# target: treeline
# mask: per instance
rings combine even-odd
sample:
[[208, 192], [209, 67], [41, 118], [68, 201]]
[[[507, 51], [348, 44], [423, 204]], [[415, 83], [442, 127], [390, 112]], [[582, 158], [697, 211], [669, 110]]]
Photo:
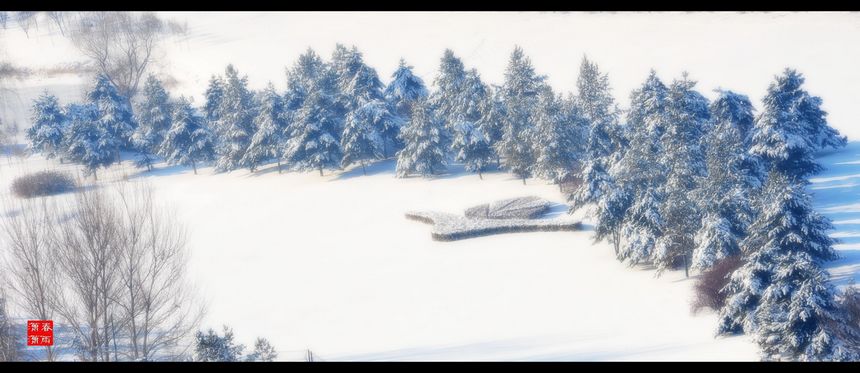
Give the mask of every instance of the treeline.
[[787, 68], [769, 87], [758, 116], [747, 96], [724, 90], [710, 103], [686, 76], [666, 86], [653, 72], [642, 86], [632, 93], [630, 107], [623, 124], [605, 90], [598, 90], [597, 120], [591, 122], [582, 186], [569, 197], [575, 210], [589, 205], [595, 220], [595, 239], [612, 242], [618, 259], [631, 265], [645, 263], [654, 265], [660, 271], [670, 268], [696, 269], [705, 272], [727, 267], [723, 263], [739, 263], [721, 275], [718, 296], [724, 299], [716, 308], [720, 318], [718, 334], [751, 334], [760, 346], [764, 360], [857, 360], [860, 356], [860, 326], [841, 303], [822, 264], [839, 257], [826, 231], [833, 228], [828, 220], [814, 211], [807, 187], [808, 177], [822, 170], [814, 155], [823, 149], [843, 147], [848, 140], [827, 124], [820, 99], [803, 90], [803, 76]]
[[325, 61], [309, 48], [287, 72], [287, 91], [280, 94], [271, 85], [257, 93], [248, 88], [247, 78], [230, 65], [223, 75], [210, 78], [202, 108], [196, 108], [185, 98], [173, 99], [155, 77], [149, 76], [135, 105], [121, 95], [104, 74], [97, 77], [84, 102], [63, 106], [47, 92], [33, 102], [32, 127], [26, 132], [32, 150], [41, 152], [47, 157], [81, 163], [91, 174], [118, 161], [121, 150], [138, 152], [138, 164], [150, 170], [158, 155], [169, 163], [194, 167], [211, 162], [219, 172], [246, 168], [254, 171], [271, 160], [291, 170], [332, 170], [397, 156], [397, 176], [440, 174], [451, 160], [462, 162], [468, 171], [480, 174], [492, 166], [500, 166], [525, 179], [532, 176], [542, 176], [557, 182], [570, 178], [582, 157], [588, 124], [573, 97], [565, 98], [553, 92], [519, 48], [513, 52], [503, 86], [489, 87], [475, 69], [469, 69], [448, 49], [441, 60], [440, 71], [433, 84], [438, 88], [431, 94], [421, 79], [412, 73], [412, 68], [402, 61], [386, 87], [356, 48], [338, 45], [330, 61]]
[[170, 163], [192, 166], [212, 161], [219, 172], [247, 168], [253, 171], [271, 160], [290, 170], [331, 170], [397, 156], [396, 176], [441, 174], [451, 158], [478, 175], [495, 165], [524, 179], [535, 176], [560, 184], [576, 180], [580, 186], [568, 196], [573, 210], [588, 207], [595, 220], [595, 239], [610, 241], [619, 260], [629, 264], [652, 264], [660, 271], [671, 268], [707, 271], [726, 260], [736, 260], [741, 266], [729, 272], [720, 293], [727, 299], [720, 309], [720, 334], [748, 333], [755, 336], [766, 359], [815, 360], [858, 360], [858, 326], [848, 323], [822, 264], [837, 257], [828, 220], [812, 210], [807, 178], [823, 169], [814, 159], [819, 150], [843, 147], [848, 140], [828, 125], [821, 99], [805, 91], [801, 74], [788, 68], [770, 85], [759, 114], [745, 95], [722, 90], [711, 103], [686, 75], [666, 85], [652, 72], [643, 85], [631, 94], [629, 109], [620, 111], [611, 93], [608, 77], [593, 63], [583, 58], [575, 92], [566, 96], [553, 91], [519, 47], [512, 52], [502, 86], [487, 86], [475, 69], [469, 69], [448, 49], [444, 54], [431, 93], [403, 60], [386, 87], [356, 49], [338, 45], [328, 62], [309, 49], [287, 72], [287, 91], [279, 94], [271, 85], [260, 93], [248, 90], [247, 79], [232, 66], [210, 80], [202, 109], [194, 108], [187, 99], [172, 100], [158, 81], [150, 76], [135, 110], [103, 77], [97, 79], [86, 103], [61, 107], [53, 96], [44, 95], [34, 103], [32, 128], [27, 132], [33, 150], [84, 164], [91, 173], [116, 161], [121, 148], [139, 152], [139, 165], [151, 168], [156, 154]]

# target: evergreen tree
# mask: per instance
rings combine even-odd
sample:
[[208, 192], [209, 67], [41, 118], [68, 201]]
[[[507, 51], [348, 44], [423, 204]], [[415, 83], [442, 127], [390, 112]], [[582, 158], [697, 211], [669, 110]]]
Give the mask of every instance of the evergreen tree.
[[223, 100], [220, 107], [220, 117], [216, 127], [220, 129], [220, 142], [217, 149], [218, 157], [216, 168], [221, 171], [229, 171], [248, 166], [248, 164], [242, 162], [252, 138], [256, 130], [253, 121], [256, 111], [252, 93], [247, 89], [247, 76], [240, 77], [238, 72], [232, 65], [228, 65], [225, 72], [225, 83]]
[[114, 144], [113, 155], [117, 161], [121, 160], [119, 152], [121, 148], [131, 145], [131, 136], [136, 128], [137, 124], [135, 123], [129, 99], [120, 95], [116, 88], [104, 74], [97, 76], [94, 86], [87, 94], [88, 103], [94, 106], [97, 110], [99, 126], [112, 138], [111, 142]]
[[277, 351], [271, 344], [269, 341], [263, 338], [257, 338], [254, 348], [253, 352], [246, 357], [246, 361], [255, 362], [271, 362], [275, 360], [278, 356]]
[[165, 134], [170, 127], [171, 121], [172, 109], [169, 95], [158, 80], [154, 76], [150, 75], [145, 82], [143, 90], [143, 97], [137, 108], [136, 119], [138, 126], [132, 136], [132, 144], [138, 150], [140, 158], [137, 163], [139, 167], [145, 167], [151, 172], [154, 159], [152, 155], [156, 153], [164, 138]]
[[308, 170], [317, 169], [322, 176], [324, 168], [339, 168], [342, 158], [342, 154], [340, 146], [340, 137], [342, 130], [342, 122], [336, 102], [339, 97], [336, 76], [333, 70], [326, 67], [322, 60], [310, 49], [300, 59], [298, 63], [298, 75], [294, 79], [310, 88], [303, 92], [308, 96], [303, 99], [301, 105], [293, 115], [294, 120], [290, 129], [290, 138], [287, 143], [284, 155], [287, 162], [297, 169]]
[[266, 89], [262, 92], [260, 106], [254, 120], [254, 127], [257, 129], [240, 163], [247, 165], [252, 172], [256, 171], [257, 166], [266, 160], [274, 158], [278, 160], [278, 170], [281, 171], [281, 156], [280, 152], [283, 147], [286, 125], [283, 99], [276, 92], [273, 86], [270, 82]]
[[239, 361], [242, 356], [245, 346], [234, 341], [233, 330], [224, 325], [223, 330], [223, 337], [210, 328], [205, 334], [198, 331], [196, 335], [195, 352], [195, 361], [204, 362], [234, 362]]
[[777, 256], [804, 253], [818, 263], [834, 259], [838, 256], [832, 247], [833, 241], [825, 232], [832, 227], [828, 220], [813, 211], [809, 194], [805, 192], [803, 182], [799, 183], [794, 177], [785, 175], [774, 169], [769, 175], [761, 193], [763, 199], [757, 205], [758, 215], [748, 229], [748, 235], [741, 241], [741, 252], [746, 258], [745, 264], [732, 275], [730, 283], [724, 290], [727, 295], [726, 305], [720, 312], [720, 333], [757, 332], [758, 326], [754, 314], [766, 289], [773, 283], [775, 271], [783, 271], [777, 264]]
[[30, 149], [41, 152], [48, 160], [61, 155], [63, 138], [63, 129], [66, 119], [57, 98], [46, 91], [34, 101], [32, 108], [31, 120], [33, 124], [26, 132], [26, 136], [30, 143]]
[[[753, 217], [753, 213], [749, 196], [752, 191], [743, 168], [746, 153], [741, 133], [741, 128], [729, 117], [714, 117], [715, 124], [706, 136], [704, 141], [706, 153], [707, 177], [700, 178], [698, 187], [695, 192], [698, 208], [702, 216], [702, 222], [695, 239], [696, 246], [693, 251], [691, 268], [706, 271], [719, 261], [727, 257], [740, 254], [740, 243], [746, 234], [746, 229]], [[719, 100], [710, 106], [715, 116], [719, 114]]]
[[452, 50], [446, 49], [441, 60], [438, 74], [433, 83], [436, 89], [430, 96], [430, 104], [436, 112], [436, 115], [447, 130], [450, 131], [455, 123], [459, 120], [462, 113], [462, 106], [461, 102], [462, 94], [466, 81], [466, 72], [463, 63], [459, 58], [455, 56]]
[[621, 227], [621, 236], [626, 238], [618, 248], [618, 258], [632, 265], [638, 263], [652, 260], [656, 243], [662, 235], [666, 224], [660, 208], [665, 200], [665, 189], [660, 187], [666, 183], [668, 171], [660, 158], [663, 152], [663, 143], [660, 141], [668, 126], [666, 113], [668, 105], [669, 95], [668, 89], [660, 80], [652, 70], [646, 82], [631, 95], [631, 103], [627, 118], [627, 142], [623, 156], [619, 160], [613, 175], [619, 189], [624, 190], [631, 202], [625, 213]]
[[825, 232], [833, 228], [828, 219], [813, 211], [810, 195], [805, 191], [804, 184], [792, 176], [782, 174], [775, 170], [769, 176], [762, 193], [764, 199], [758, 216], [749, 229], [749, 235], [742, 243], [742, 249], [747, 259], [744, 265], [733, 274], [725, 290], [728, 296], [726, 304], [720, 314], [720, 333], [736, 333], [742, 331], [755, 335], [765, 358], [797, 360], [832, 360], [857, 359], [857, 352], [845, 347], [851, 342], [842, 340], [845, 325], [835, 305], [834, 294], [826, 273], [821, 267], [824, 262], [838, 257], [833, 247], [834, 241]]
[[463, 163], [466, 171], [478, 173], [478, 177], [482, 179], [482, 174], [487, 168], [494, 156], [493, 150], [489, 142], [489, 138], [480, 127], [471, 122], [463, 120], [454, 126], [454, 138], [451, 146], [456, 149], [455, 160]]
[[504, 167], [522, 179], [524, 184], [527, 178], [531, 176], [537, 152], [533, 148], [533, 140], [536, 129], [535, 121], [536, 117], [535, 112], [538, 106], [538, 92], [545, 78], [536, 74], [530, 60], [524, 54], [521, 48], [516, 47], [511, 56], [505, 75], [505, 81], [503, 86], [505, 109], [506, 114], [503, 120], [503, 126], [502, 137], [496, 145], [498, 154], [504, 159]]
[[401, 133], [401, 138], [405, 145], [397, 154], [396, 177], [405, 177], [412, 174], [417, 174], [421, 176], [427, 176], [444, 172], [447, 161], [444, 128], [439, 120], [435, 116], [435, 112], [427, 101], [422, 99], [415, 103], [411, 120]]
[[385, 87], [384, 94], [385, 99], [393, 109], [394, 113], [400, 118], [401, 123], [405, 123], [409, 121], [414, 103], [419, 100], [428, 96], [428, 92], [422, 79], [412, 73], [412, 66], [407, 65], [405, 61], [401, 59], [398, 67], [392, 75], [392, 81]]
[[487, 94], [482, 105], [481, 111], [481, 116], [476, 123], [487, 136], [490, 144], [493, 149], [494, 156], [496, 159], [496, 166], [501, 166], [498, 143], [502, 139], [504, 128], [506, 113], [505, 104], [502, 87], [494, 86]]
[[820, 97], [810, 95], [804, 91], [804, 95], [797, 104], [797, 110], [805, 124], [806, 130], [814, 148], [818, 151], [826, 150], [827, 148], [838, 149], [847, 145], [847, 137], [842, 135], [828, 124], [826, 118], [827, 113], [821, 108], [822, 100]]
[[65, 156], [72, 161], [83, 164], [87, 174], [92, 174], [97, 180], [97, 168], [107, 167], [116, 160], [115, 152], [118, 147], [119, 139], [103, 124], [107, 121], [101, 121], [98, 107], [93, 104], [71, 104], [66, 109], [68, 124], [63, 135], [64, 141]]
[[348, 115], [341, 142], [343, 153], [342, 166], [346, 167], [357, 162], [361, 165], [363, 172], [366, 176], [366, 163], [383, 157], [384, 139], [381, 134], [385, 127], [377, 122], [390, 120], [390, 115], [384, 102], [377, 100], [373, 100], [353, 111]]
[[589, 125], [586, 149], [586, 162], [595, 162], [609, 156], [618, 150], [617, 139], [613, 139], [613, 129], [618, 123], [619, 110], [615, 103], [607, 75], [600, 72], [598, 66], [583, 57], [577, 82], [577, 90], [576, 103]]
[[185, 166], [191, 166], [197, 175], [197, 163], [214, 160], [214, 141], [212, 132], [207, 128], [205, 119], [193, 108], [188, 100], [183, 97], [178, 100], [174, 108], [170, 128], [166, 133], [158, 152], [170, 164], [177, 164]]
[[565, 116], [563, 110], [563, 100], [555, 96], [549, 86], [543, 86], [539, 95], [539, 106], [536, 116], [536, 134], [534, 138], [534, 148], [537, 154], [535, 166], [535, 175], [547, 179], [558, 185], [561, 191], [561, 183], [569, 177], [573, 172], [577, 162], [578, 139], [577, 126], [581, 125], [582, 121], [575, 109], [573, 114]]
[[749, 152], [752, 145], [755, 121], [754, 110], [752, 104], [747, 96], [729, 91], [719, 90], [717, 99], [711, 104], [711, 113], [717, 127], [723, 123], [732, 125], [739, 133], [741, 148], [735, 155], [740, 157], [739, 169], [744, 177], [742, 181], [746, 188], [751, 192], [758, 189], [763, 185], [766, 174], [761, 159]]
[[205, 118], [210, 124], [214, 124], [218, 123], [221, 117], [221, 110], [225, 89], [225, 83], [222, 77], [214, 75], [210, 79], [205, 94], [205, 101], [204, 110]]
[[665, 116], [666, 127], [660, 138], [662, 151], [658, 160], [667, 171], [666, 182], [659, 186], [666, 198], [659, 208], [664, 224], [664, 229], [658, 239], [652, 260], [659, 270], [669, 268], [678, 258], [682, 259], [687, 276], [696, 233], [700, 222], [699, 212], [692, 192], [695, 188], [697, 179], [705, 176], [706, 169], [704, 154], [701, 145], [701, 139], [710, 119], [709, 101], [694, 89], [696, 83], [688, 79], [685, 74], [684, 79], [674, 81], [669, 90]]
[[615, 179], [610, 171], [604, 168], [603, 162], [592, 162], [586, 164], [582, 172], [583, 178], [583, 185], [570, 196], [571, 205], [570, 212], [575, 211], [591, 203], [588, 215], [594, 218], [594, 238], [595, 242], [606, 240], [612, 243], [616, 255], [620, 258], [621, 232], [626, 214], [632, 203], [632, 194], [619, 183]]
[[[804, 178], [821, 171], [822, 167], [814, 160], [814, 155], [818, 148], [816, 135], [810, 133], [810, 113], [812, 105], [800, 104], [809, 100], [808, 95], [801, 87], [804, 80], [802, 76], [794, 70], [786, 69], [782, 76], [776, 76], [776, 81], [770, 85], [764, 100], [764, 110], [758, 118], [753, 129], [751, 153], [764, 161], [767, 168], [797, 178]], [[823, 113], [819, 119], [823, 119]]]

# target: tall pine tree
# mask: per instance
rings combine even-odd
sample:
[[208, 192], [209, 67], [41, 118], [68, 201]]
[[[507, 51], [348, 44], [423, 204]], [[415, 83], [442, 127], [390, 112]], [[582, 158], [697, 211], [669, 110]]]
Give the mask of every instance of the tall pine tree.
[[252, 93], [247, 86], [247, 76], [240, 76], [234, 65], [228, 65], [225, 71], [225, 82], [223, 98], [219, 109], [220, 113], [216, 126], [219, 130], [220, 141], [217, 148], [218, 160], [215, 168], [220, 171], [229, 171], [250, 166], [242, 161], [249, 145], [256, 130], [253, 122], [256, 112], [254, 100]]
[[171, 125], [165, 136], [158, 153], [170, 164], [177, 164], [185, 166], [191, 166], [197, 175], [197, 164], [215, 159], [214, 146], [214, 136], [211, 130], [207, 127], [205, 118], [197, 112], [186, 98], [181, 97], [176, 104], [171, 119]]
[[97, 109], [97, 120], [99, 125], [107, 134], [114, 139], [110, 141], [114, 144], [113, 155], [116, 161], [120, 161], [120, 149], [131, 145], [131, 136], [135, 130], [137, 125], [134, 119], [131, 106], [129, 99], [121, 95], [107, 76], [102, 74], [97, 76], [94, 85], [87, 94], [88, 103]]
[[[313, 50], [309, 49], [297, 62], [295, 77], [292, 78], [295, 83], [304, 85], [307, 89], [303, 92], [306, 96], [292, 115], [294, 119], [290, 129], [290, 136], [285, 149], [284, 158], [292, 167], [303, 170], [318, 170], [321, 176], [325, 168], [339, 168], [342, 160], [342, 152], [340, 146], [340, 137], [342, 129], [342, 123], [337, 102], [340, 97], [335, 73], [333, 69], [328, 68]], [[301, 88], [290, 88], [295, 91]]]
[[172, 112], [172, 105], [169, 95], [159, 80], [150, 74], [144, 85], [142, 98], [137, 107], [136, 116], [138, 126], [132, 136], [132, 144], [139, 153], [138, 166], [147, 168], [151, 172], [154, 159], [152, 155], [156, 153], [163, 140], [165, 134], [170, 127]]
[[281, 151], [283, 147], [286, 124], [283, 98], [275, 90], [270, 82], [266, 89], [261, 93], [260, 106], [254, 118], [254, 126], [256, 130], [240, 163], [247, 165], [253, 173], [259, 165], [269, 159], [277, 159], [279, 172], [281, 172]]
[[33, 103], [31, 115], [32, 126], [26, 130], [26, 136], [29, 142], [29, 146], [31, 150], [41, 152], [48, 160], [62, 155], [63, 132], [63, 128], [66, 122], [65, 116], [57, 98], [46, 91], [39, 96]]
[[435, 112], [427, 101], [422, 99], [415, 103], [412, 117], [409, 123], [400, 134], [405, 147], [397, 153], [396, 177], [404, 177], [415, 174], [422, 176], [429, 176], [444, 172], [447, 164], [447, 154], [444, 136], [445, 130], [439, 119], [435, 117]]
[[531, 176], [537, 154], [533, 147], [536, 128], [536, 111], [538, 107], [538, 92], [545, 78], [536, 74], [529, 58], [525, 56], [521, 48], [516, 47], [511, 56], [505, 74], [505, 80], [502, 88], [506, 114], [503, 120], [502, 137], [496, 145], [497, 151], [503, 160], [503, 167], [522, 179], [524, 185], [527, 178]]

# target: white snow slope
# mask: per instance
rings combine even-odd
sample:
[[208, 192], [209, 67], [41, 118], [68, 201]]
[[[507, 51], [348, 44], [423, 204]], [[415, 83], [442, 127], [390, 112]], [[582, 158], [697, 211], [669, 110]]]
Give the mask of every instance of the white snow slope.
[[[656, 279], [654, 270], [619, 264], [607, 244], [592, 244], [587, 224], [586, 231], [506, 234], [451, 242], [432, 241], [429, 226], [403, 217], [408, 210], [434, 210], [458, 213], [473, 204], [532, 194], [558, 203], [550, 215], [565, 212], [557, 187], [532, 178], [527, 185], [505, 173], [487, 173], [482, 180], [454, 165], [450, 174], [431, 179], [395, 179], [392, 160], [370, 166], [366, 177], [357, 169], [320, 176], [316, 173], [276, 173], [273, 164], [253, 175], [245, 171], [217, 174], [207, 167], [195, 176], [190, 169], [160, 165], [152, 174], [137, 170], [128, 162], [99, 173], [101, 188], [128, 175], [131, 181], [151, 183], [159, 200], [173, 208], [190, 230], [191, 276], [208, 308], [203, 327], [233, 326], [239, 340], [249, 346], [257, 336], [269, 338], [285, 360], [301, 360], [307, 348], [322, 360], [755, 360], [757, 348], [747, 337], [713, 338], [716, 316], [707, 312], [694, 316], [690, 310], [693, 279], [685, 279], [683, 272], [671, 271]], [[844, 286], [850, 277], [860, 281], [860, 258], [857, 254], [860, 234], [860, 143], [852, 141], [846, 149], [819, 158], [828, 169], [811, 184], [818, 210], [834, 220], [842, 259], [830, 263], [835, 284]], [[34, 156], [24, 160], [10, 158], [0, 163], [0, 201], [9, 193], [9, 184], [16, 175], [48, 168], [78, 169]]]
[[[305, 349], [310, 349], [322, 360], [687, 360], [756, 359], [756, 348], [746, 337], [714, 338], [715, 315], [691, 315], [690, 304], [692, 280], [685, 280], [682, 272], [670, 272], [656, 279], [652, 270], [626, 267], [615, 260], [608, 244], [591, 245], [590, 232], [515, 233], [450, 242], [431, 241], [429, 226], [405, 219], [404, 211], [423, 209], [456, 212], [478, 203], [532, 194], [557, 202], [563, 202], [556, 187], [534, 179], [525, 187], [520, 180], [503, 173], [488, 173], [483, 181], [456, 166], [451, 174], [433, 179], [396, 179], [393, 174], [393, 161], [373, 165], [367, 177], [357, 170], [320, 177], [317, 173], [287, 173], [280, 175], [268, 168], [254, 175], [244, 171], [215, 175], [209, 167], [196, 176], [188, 169], [160, 166], [153, 174], [139, 173], [127, 164], [99, 174], [102, 184], [128, 173], [133, 182], [151, 182], [159, 200], [175, 208], [190, 230], [191, 276], [209, 307], [204, 326], [232, 325], [240, 341], [250, 345], [256, 336], [268, 337], [286, 359], [301, 359]], [[1, 167], [3, 194], [15, 174], [61, 166], [36, 156]], [[563, 213], [563, 206], [556, 205], [555, 213]]]

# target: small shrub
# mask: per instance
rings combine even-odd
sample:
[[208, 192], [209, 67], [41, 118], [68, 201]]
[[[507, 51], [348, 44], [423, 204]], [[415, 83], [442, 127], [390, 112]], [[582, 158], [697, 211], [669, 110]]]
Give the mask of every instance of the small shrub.
[[849, 323], [860, 331], [860, 289], [856, 286], [852, 280], [843, 292], [839, 298], [839, 307], [844, 311]]
[[695, 298], [692, 305], [694, 313], [704, 308], [709, 308], [716, 311], [722, 308], [725, 304], [726, 296], [721, 290], [728, 284], [731, 274], [743, 264], [742, 259], [738, 256], [731, 256], [717, 262], [713, 267], [708, 270], [703, 272], [695, 285]]
[[29, 198], [41, 196], [46, 196], [58, 194], [73, 190], [75, 187], [75, 182], [68, 174], [55, 171], [43, 171], [19, 177], [13, 181], [11, 188], [13, 193], [20, 198]]

